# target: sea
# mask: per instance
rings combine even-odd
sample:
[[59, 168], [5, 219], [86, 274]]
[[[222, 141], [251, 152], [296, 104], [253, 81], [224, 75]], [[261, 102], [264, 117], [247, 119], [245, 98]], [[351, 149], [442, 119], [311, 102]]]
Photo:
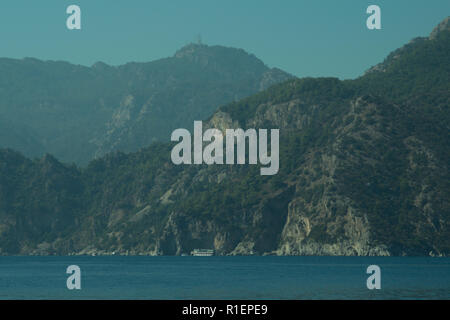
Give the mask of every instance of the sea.
[[[450, 258], [444, 257], [318, 257], [292, 256], [220, 256], [204, 257], [182, 256], [173, 257], [165, 256], [50, 256], [42, 257], [0, 257], [0, 299], [167, 299], [171, 300], [184, 299], [245, 299], [284, 299], [288, 300], [357, 299], [450, 299]], [[80, 289], [68, 290], [67, 279], [72, 275], [65, 272], [71, 264], [80, 267]], [[380, 267], [380, 289], [368, 289], [367, 280], [371, 275], [367, 273], [367, 268], [373, 264]]]

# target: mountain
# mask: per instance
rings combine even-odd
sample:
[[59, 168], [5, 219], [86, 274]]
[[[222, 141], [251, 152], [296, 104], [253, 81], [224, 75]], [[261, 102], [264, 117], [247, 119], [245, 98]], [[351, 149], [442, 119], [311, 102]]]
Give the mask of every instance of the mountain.
[[168, 141], [174, 129], [193, 125], [193, 121], [209, 117], [220, 105], [240, 99], [265, 89], [273, 84], [285, 81], [293, 76], [275, 68], [271, 69], [254, 56], [241, 49], [195, 44], [190, 44], [181, 49], [172, 57], [147, 63], [129, 63], [122, 66], [114, 67], [98, 62], [90, 68], [57, 61], [45, 61], [29, 58], [21, 60], [0, 58], [0, 147], [12, 148], [32, 157], [50, 153], [62, 161], [85, 164], [90, 160], [116, 150], [131, 152], [147, 146], [156, 141]]
[[315, 78], [294, 79], [271, 87], [250, 97], [221, 106], [204, 124], [204, 128], [280, 128], [280, 171], [274, 176], [261, 176], [258, 165], [173, 165], [170, 158], [172, 143], [157, 143], [133, 153], [114, 152], [92, 161], [84, 168], [62, 164], [50, 155], [32, 161], [11, 150], [0, 150], [0, 254], [151, 254], [180, 255], [196, 248], [210, 248], [222, 255], [272, 254], [277, 255], [450, 255], [450, 138], [449, 134], [450, 62], [450, 29], [444, 22], [427, 37], [415, 39], [389, 56], [358, 79], [342, 81], [334, 78]]

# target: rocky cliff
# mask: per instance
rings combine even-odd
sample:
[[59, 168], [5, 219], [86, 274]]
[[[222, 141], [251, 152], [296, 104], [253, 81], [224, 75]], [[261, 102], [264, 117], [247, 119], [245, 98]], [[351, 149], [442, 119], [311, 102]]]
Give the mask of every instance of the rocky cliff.
[[[257, 165], [173, 165], [170, 159], [172, 144], [158, 143], [134, 153], [114, 152], [91, 162], [85, 168], [64, 165], [49, 156], [33, 161], [9, 150], [0, 151], [0, 254], [124, 254], [177, 255], [190, 252], [194, 248], [210, 248], [222, 255], [448, 255], [450, 251], [450, 151], [449, 147], [450, 35], [448, 28], [439, 27], [432, 37], [414, 41], [390, 55], [381, 66], [354, 80], [342, 81], [333, 78], [297, 79], [273, 86], [253, 96], [222, 106], [204, 124], [204, 128], [280, 128], [280, 170], [276, 176], [261, 176]], [[192, 49], [177, 54], [177, 59], [192, 59]], [[123, 108], [133, 109], [135, 99], [123, 99]], [[200, 62], [205, 64], [208, 58], [201, 55]]]

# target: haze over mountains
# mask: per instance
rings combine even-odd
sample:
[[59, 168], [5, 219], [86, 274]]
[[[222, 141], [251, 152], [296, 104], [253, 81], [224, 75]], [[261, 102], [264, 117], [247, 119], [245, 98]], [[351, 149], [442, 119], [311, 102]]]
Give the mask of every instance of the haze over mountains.
[[116, 150], [127, 152], [135, 151], [156, 141], [169, 141], [171, 132], [177, 128], [191, 127], [194, 120], [207, 118], [221, 105], [248, 96], [292, 77], [279, 69], [269, 69], [262, 61], [240, 49], [198, 44], [190, 44], [177, 51], [173, 57], [146, 63], [130, 63], [115, 68], [100, 62], [89, 68], [64, 62], [44, 61], [29, 58], [21, 60], [0, 58], [0, 147], [15, 149], [30, 157], [39, 156], [50, 153], [63, 162], [85, 164], [90, 160]]
[[[190, 252], [194, 248], [212, 248], [219, 254], [336, 255], [448, 255], [450, 251], [450, 111], [450, 27], [448, 17], [426, 38], [417, 38], [391, 54], [359, 79], [343, 81], [333, 78], [292, 79], [244, 99], [221, 106], [204, 124], [204, 128], [280, 128], [280, 172], [274, 176], [260, 176], [258, 166], [238, 165], [208, 165], [175, 166], [170, 159], [171, 143], [156, 143], [135, 153], [112, 153], [90, 162], [88, 166], [80, 168], [63, 164], [50, 155], [33, 161], [12, 150], [0, 150], [0, 254], [155, 254], [177, 255]], [[123, 101], [118, 110], [132, 110], [149, 102], [137, 90], [127, 102], [127, 91], [120, 92], [104, 101]], [[264, 74], [276, 72], [262, 68], [248, 87], [258, 92]], [[180, 51], [181, 59], [206, 61], [190, 53], [196, 46]], [[102, 87], [89, 95], [97, 98], [100, 92], [110, 92], [106, 76]], [[130, 125], [118, 126], [118, 137], [132, 137], [127, 131]], [[117, 72], [111, 67], [96, 65], [104, 74]], [[85, 80], [79, 84], [87, 90], [92, 84]], [[144, 74], [127, 66], [133, 76]], [[167, 92], [160, 101], [175, 97]], [[98, 135], [98, 141], [108, 141], [104, 135]], [[44, 102], [40, 108], [51, 108]], [[36, 89], [37, 95], [47, 92]], [[18, 128], [9, 121], [10, 128]], [[64, 64], [70, 70], [75, 67]]]

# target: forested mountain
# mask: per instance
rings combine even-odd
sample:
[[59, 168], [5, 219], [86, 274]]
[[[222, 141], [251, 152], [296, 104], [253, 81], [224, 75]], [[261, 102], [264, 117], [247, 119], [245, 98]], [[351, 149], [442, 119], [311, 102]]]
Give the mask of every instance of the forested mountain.
[[204, 123], [204, 127], [225, 128], [280, 128], [280, 170], [276, 176], [261, 176], [257, 165], [173, 165], [170, 158], [172, 143], [158, 143], [134, 153], [113, 152], [81, 168], [65, 165], [48, 155], [39, 160], [30, 160], [11, 150], [0, 150], [0, 254], [183, 254], [195, 248], [213, 248], [219, 254], [338, 255], [449, 255], [450, 251], [450, 113], [450, 38], [448, 18], [426, 38], [415, 39], [389, 56], [358, 79], [343, 81], [333, 78], [317, 78], [293, 79], [247, 98], [222, 106]]
[[59, 160], [70, 163], [86, 164], [89, 160], [115, 150], [130, 152], [148, 146], [155, 141], [169, 141], [170, 133], [176, 128], [192, 126], [193, 120], [207, 118], [221, 105], [250, 95], [292, 77], [281, 70], [268, 68], [263, 62], [241, 49], [195, 44], [190, 44], [177, 51], [173, 57], [146, 63], [134, 63], [113, 67], [100, 62], [90, 68], [57, 61], [44, 61], [28, 58], [21, 60], [0, 58], [0, 147], [15, 149], [30, 157], [51, 153]]

